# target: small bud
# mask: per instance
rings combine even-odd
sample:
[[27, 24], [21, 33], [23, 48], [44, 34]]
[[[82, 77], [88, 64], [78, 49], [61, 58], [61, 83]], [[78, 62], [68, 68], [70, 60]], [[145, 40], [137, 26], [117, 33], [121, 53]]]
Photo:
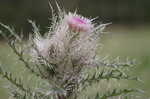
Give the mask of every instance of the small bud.
[[85, 17], [70, 13], [68, 15], [67, 14], [65, 18], [69, 27], [69, 29], [75, 32], [90, 32], [93, 28], [93, 24], [92, 24], [90, 19], [86, 18]]

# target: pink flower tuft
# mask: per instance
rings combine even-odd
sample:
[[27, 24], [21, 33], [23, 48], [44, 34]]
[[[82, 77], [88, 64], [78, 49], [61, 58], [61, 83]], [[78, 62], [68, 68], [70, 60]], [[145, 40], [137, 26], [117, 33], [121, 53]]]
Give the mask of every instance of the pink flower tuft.
[[69, 27], [69, 29], [73, 30], [75, 32], [90, 32], [93, 27], [93, 23], [92, 25], [91, 20], [78, 15], [69, 13], [66, 17], [66, 20]]

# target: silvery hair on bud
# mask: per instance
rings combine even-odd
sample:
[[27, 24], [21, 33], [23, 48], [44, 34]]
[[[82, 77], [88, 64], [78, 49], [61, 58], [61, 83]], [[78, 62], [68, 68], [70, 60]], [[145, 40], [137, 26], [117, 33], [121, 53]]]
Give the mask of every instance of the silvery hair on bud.
[[[34, 27], [35, 26], [37, 26], [30, 21], [33, 24], [34, 30], [34, 36], [32, 40], [32, 42], [35, 47], [31, 49], [31, 55], [34, 62], [41, 62], [42, 59], [39, 56], [39, 55], [44, 58], [51, 63], [55, 64], [58, 67], [67, 70], [67, 68], [78, 67], [88, 66], [92, 66], [93, 62], [94, 58], [95, 60], [97, 46], [99, 45], [98, 42], [97, 42], [100, 37], [100, 35], [107, 24], [103, 24], [97, 25], [94, 23], [92, 19], [88, 19], [91, 20], [91, 25], [93, 25], [93, 27], [90, 32], [80, 32], [72, 31], [68, 26], [66, 18], [68, 18], [65, 16], [69, 15], [64, 11], [63, 11], [58, 7], [59, 10], [58, 17], [53, 13], [52, 18], [52, 24], [49, 28], [49, 31], [44, 35], [46, 36], [41, 36], [38, 30], [37, 31], [35, 30], [39, 28]], [[73, 15], [80, 16], [75, 13], [71, 15]]]

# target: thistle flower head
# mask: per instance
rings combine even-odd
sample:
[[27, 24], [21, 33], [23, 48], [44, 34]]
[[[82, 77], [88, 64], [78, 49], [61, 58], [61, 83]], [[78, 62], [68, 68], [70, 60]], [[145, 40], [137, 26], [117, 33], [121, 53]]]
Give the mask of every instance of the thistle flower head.
[[65, 18], [69, 27], [69, 29], [73, 30], [75, 32], [90, 32], [93, 27], [94, 27], [90, 19], [84, 17], [76, 14], [77, 13], [71, 14], [73, 13], [69, 13], [69, 14], [65, 16]]
[[[91, 61], [93, 61], [96, 55], [96, 51], [97, 47], [99, 44], [97, 43], [99, 36], [99, 35], [102, 31], [104, 26], [101, 24], [96, 26], [94, 22], [91, 21], [94, 19], [89, 19], [75, 13], [72, 13], [60, 12], [56, 18], [55, 14], [53, 17], [51, 29], [49, 31], [46, 35], [48, 35], [49, 36], [40, 37], [37, 35], [35, 35], [34, 42], [40, 55], [47, 59], [50, 63], [52, 63], [56, 65], [58, 71], [61, 70], [67, 71], [73, 66], [82, 67], [91, 65]], [[38, 56], [36, 52], [37, 51], [32, 51], [32, 55], [33, 55], [35, 60], [39, 61], [40, 58], [36, 56]], [[86, 33], [81, 33], [84, 32]], [[54, 35], [49, 35], [52, 34]]]

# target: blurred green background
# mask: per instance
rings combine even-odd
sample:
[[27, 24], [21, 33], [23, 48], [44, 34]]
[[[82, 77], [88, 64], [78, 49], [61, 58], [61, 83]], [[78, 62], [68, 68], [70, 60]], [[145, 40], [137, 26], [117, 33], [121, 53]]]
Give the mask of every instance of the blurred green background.
[[[62, 7], [67, 11], [73, 11], [78, 10], [76, 11], [84, 16], [91, 17], [91, 18], [98, 17], [95, 22], [99, 22], [106, 23], [111, 22], [112, 24], [107, 27], [105, 31], [108, 32], [102, 36], [100, 41], [103, 45], [103, 49], [99, 51], [101, 56], [105, 56], [108, 55], [112, 58], [119, 56], [122, 58], [136, 59], [137, 66], [132, 70], [133, 75], [140, 76], [144, 83], [140, 84], [133, 82], [124, 83], [129, 87], [142, 88], [145, 92], [141, 97], [141, 99], [146, 99], [150, 97], [150, 76], [149, 78], [150, 72], [150, 32], [150, 1], [148, 0], [61, 0], [57, 1], [60, 5]], [[26, 21], [29, 19], [35, 20], [37, 24], [39, 24], [42, 32], [47, 31], [50, 24], [51, 12], [48, 5], [48, 0], [0, 0], [0, 22], [13, 26], [16, 29], [17, 33], [23, 32], [26, 35], [32, 31], [31, 25]], [[17, 65], [16, 61], [17, 59], [10, 49], [8, 47], [3, 39], [1, 37], [0, 44], [0, 64], [4, 64], [4, 68], [13, 71], [14, 75], [18, 75], [18, 70], [23, 70], [21, 66], [22, 64]], [[8, 84], [5, 81], [0, 79], [0, 99], [8, 99], [8, 94], [7, 89], [3, 88]], [[52, 4], [56, 9], [55, 0], [50, 0]], [[94, 93], [92, 90], [87, 93]]]

